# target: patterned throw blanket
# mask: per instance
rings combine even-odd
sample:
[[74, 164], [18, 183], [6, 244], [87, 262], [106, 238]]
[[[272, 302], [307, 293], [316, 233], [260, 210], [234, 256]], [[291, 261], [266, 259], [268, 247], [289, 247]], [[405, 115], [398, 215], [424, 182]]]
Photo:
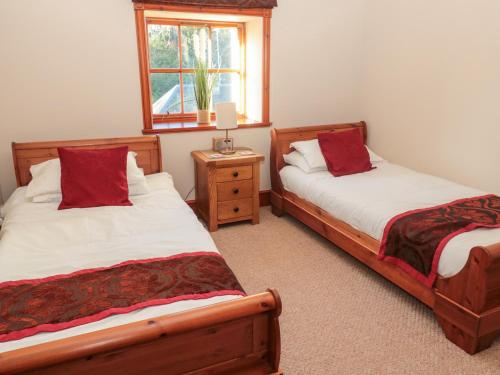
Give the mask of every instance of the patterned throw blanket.
[[383, 237], [379, 254], [379, 258], [396, 264], [412, 276], [427, 286], [432, 287], [437, 277], [437, 272], [440, 256], [447, 243], [455, 236], [478, 228], [500, 228], [500, 197], [493, 195], [486, 196], [463, 199], [439, 206], [406, 212], [393, 218], [386, 226]]
[[233, 295], [246, 295], [230, 268], [219, 254], [207, 252], [181, 254], [165, 258], [130, 261], [109, 267], [89, 269], [42, 279], [26, 280], [0, 283], [0, 342], [20, 339], [41, 332], [52, 332], [100, 320], [115, 314], [122, 314], [150, 306], [162, 305], [184, 300], [204, 299], [216, 296]]

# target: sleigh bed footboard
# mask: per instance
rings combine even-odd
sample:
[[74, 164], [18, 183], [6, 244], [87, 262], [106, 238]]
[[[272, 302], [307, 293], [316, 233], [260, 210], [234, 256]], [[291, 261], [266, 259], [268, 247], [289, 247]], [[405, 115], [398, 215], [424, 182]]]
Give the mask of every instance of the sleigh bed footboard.
[[228, 374], [280, 374], [279, 366], [280, 356], [280, 334], [278, 318], [281, 312], [281, 298], [276, 290], [268, 290], [267, 292], [138, 322], [132, 323], [8, 352], [0, 353], [0, 374], [76, 374], [145, 374], [158, 373], [181, 374]]
[[461, 272], [451, 278], [441, 278], [437, 281], [435, 290], [436, 296], [434, 311], [438, 320], [448, 339], [469, 353], [474, 354], [489, 347], [500, 332], [500, 243], [489, 246], [473, 248], [466, 265]]

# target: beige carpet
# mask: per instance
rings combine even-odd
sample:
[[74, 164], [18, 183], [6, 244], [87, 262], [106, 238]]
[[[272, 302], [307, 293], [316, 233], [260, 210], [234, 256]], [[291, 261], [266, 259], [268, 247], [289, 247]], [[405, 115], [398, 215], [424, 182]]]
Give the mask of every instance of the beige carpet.
[[282, 345], [282, 369], [288, 374], [500, 374], [500, 338], [496, 340], [491, 348], [474, 356], [470, 356], [446, 340], [429, 309], [358, 262], [289, 216], [278, 218], [272, 215], [269, 208], [262, 208], [261, 213], [261, 224], [254, 226], [245, 223], [221, 227], [213, 236], [218, 246], [248, 293], [262, 292], [268, 287], [278, 288], [283, 301], [283, 313], [281, 317]]

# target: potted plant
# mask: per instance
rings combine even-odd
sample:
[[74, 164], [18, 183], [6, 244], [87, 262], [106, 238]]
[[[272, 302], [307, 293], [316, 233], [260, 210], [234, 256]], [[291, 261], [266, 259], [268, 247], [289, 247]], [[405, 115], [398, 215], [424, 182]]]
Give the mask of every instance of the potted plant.
[[213, 89], [215, 85], [216, 77], [216, 73], [210, 73], [206, 62], [200, 59], [198, 59], [196, 63], [196, 67], [194, 71], [194, 94], [197, 106], [197, 122], [201, 124], [210, 123], [210, 107]]

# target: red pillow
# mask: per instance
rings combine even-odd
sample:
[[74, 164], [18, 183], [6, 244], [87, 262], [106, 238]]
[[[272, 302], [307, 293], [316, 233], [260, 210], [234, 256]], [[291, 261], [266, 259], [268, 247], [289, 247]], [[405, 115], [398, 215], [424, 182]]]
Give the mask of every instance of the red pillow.
[[128, 146], [118, 148], [93, 150], [64, 148], [58, 148], [61, 165], [61, 182], [62, 200], [59, 206], [59, 210], [73, 208], [83, 208], [103, 206], [131, 206], [128, 196], [127, 165]]
[[356, 128], [352, 130], [324, 133], [319, 133], [318, 138], [319, 144], [327, 165], [328, 170], [336, 177], [370, 171], [372, 166], [368, 152], [364, 144], [362, 132]]

